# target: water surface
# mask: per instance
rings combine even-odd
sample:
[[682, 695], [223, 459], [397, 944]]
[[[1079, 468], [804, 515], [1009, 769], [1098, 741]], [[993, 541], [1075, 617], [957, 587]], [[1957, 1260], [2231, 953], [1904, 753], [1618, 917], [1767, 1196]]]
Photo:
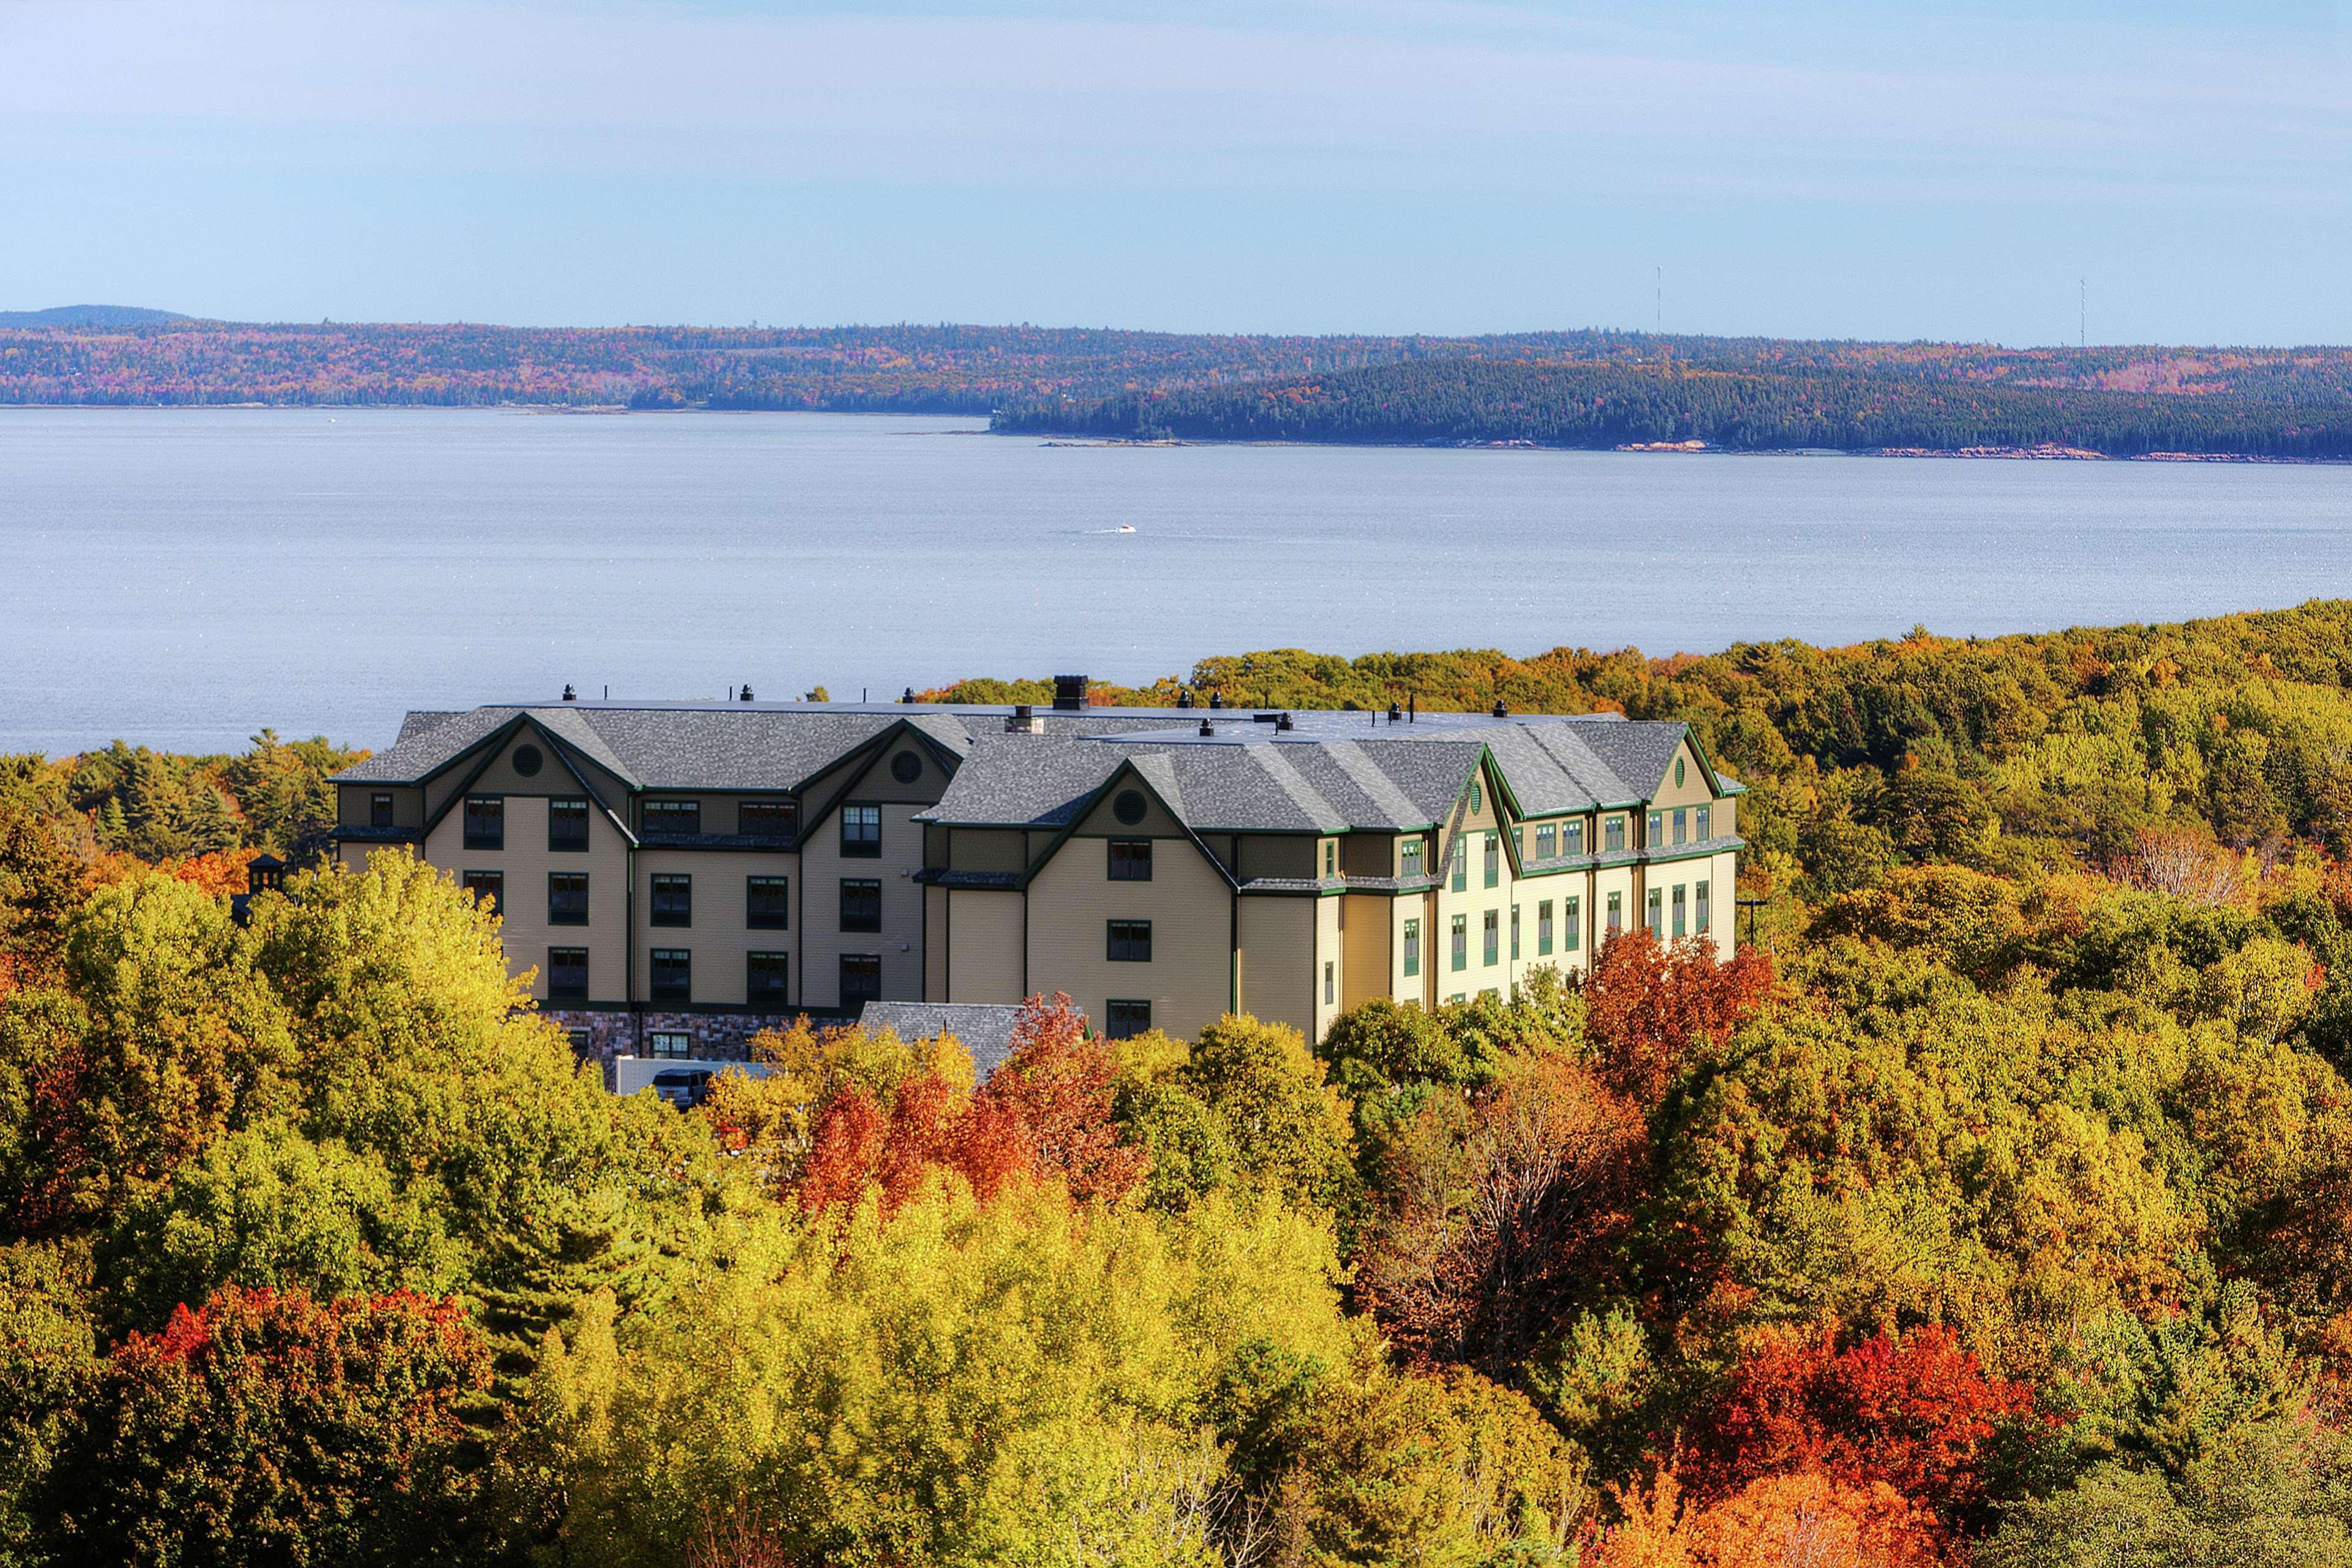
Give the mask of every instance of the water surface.
[[972, 674], [1084, 673], [1129, 682], [1186, 670], [1201, 656], [1284, 646], [1350, 655], [1381, 648], [1638, 647], [1655, 655], [1781, 636], [1841, 643], [1926, 626], [1956, 635], [2179, 617], [2352, 594], [2352, 467], [2195, 466], [1269, 447], [1102, 449], [983, 435], [977, 420], [814, 415], [562, 416], [496, 410], [0, 410], [0, 750], [69, 751], [118, 737], [183, 750], [236, 749], [260, 726], [382, 746], [406, 708], [554, 696], [568, 680], [586, 695], [711, 698], [743, 681], [762, 696], [890, 694]]

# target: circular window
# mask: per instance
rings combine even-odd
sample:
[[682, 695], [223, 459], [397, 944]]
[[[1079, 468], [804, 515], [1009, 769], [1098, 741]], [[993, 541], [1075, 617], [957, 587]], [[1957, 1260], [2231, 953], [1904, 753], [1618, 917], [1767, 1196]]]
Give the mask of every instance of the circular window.
[[542, 753], [536, 746], [527, 743], [517, 748], [512, 755], [512, 764], [516, 772], [523, 777], [535, 776], [541, 769], [543, 763]]
[[893, 757], [890, 766], [893, 777], [901, 784], [912, 784], [920, 777], [922, 770], [921, 758], [912, 751], [902, 751]]
[[1129, 789], [1120, 792], [1114, 799], [1112, 805], [1113, 814], [1121, 824], [1132, 826], [1141, 822], [1146, 814], [1147, 806], [1145, 797], [1139, 791]]

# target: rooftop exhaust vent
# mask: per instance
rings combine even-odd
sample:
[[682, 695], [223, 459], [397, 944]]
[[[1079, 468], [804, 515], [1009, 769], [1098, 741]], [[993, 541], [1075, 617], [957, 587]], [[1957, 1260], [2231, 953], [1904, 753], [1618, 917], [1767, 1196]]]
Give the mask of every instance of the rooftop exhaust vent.
[[1088, 679], [1082, 675], [1056, 675], [1055, 679], [1055, 695], [1052, 708], [1056, 711], [1080, 711], [1086, 709], [1088, 700]]

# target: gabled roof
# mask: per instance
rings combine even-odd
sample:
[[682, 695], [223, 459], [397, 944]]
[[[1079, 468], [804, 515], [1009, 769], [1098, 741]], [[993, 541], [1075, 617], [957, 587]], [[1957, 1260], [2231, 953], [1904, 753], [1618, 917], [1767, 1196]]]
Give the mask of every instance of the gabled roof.
[[518, 718], [526, 718], [635, 788], [793, 790], [845, 756], [904, 722], [954, 754], [970, 746], [970, 732], [954, 715], [918, 710], [836, 712], [728, 708], [715, 704], [706, 708], [623, 708], [608, 706], [490, 707], [453, 714], [411, 714], [395, 745], [335, 775], [336, 782], [415, 784], [430, 777]]

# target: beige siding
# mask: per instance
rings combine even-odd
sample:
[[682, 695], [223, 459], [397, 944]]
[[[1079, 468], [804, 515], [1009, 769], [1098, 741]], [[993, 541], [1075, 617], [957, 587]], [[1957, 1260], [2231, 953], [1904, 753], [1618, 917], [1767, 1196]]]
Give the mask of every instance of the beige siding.
[[[884, 998], [915, 1000], [922, 995], [923, 889], [911, 879], [922, 864], [923, 831], [912, 818], [922, 803], [881, 804], [881, 855], [878, 858], [842, 858], [836, 812], [805, 839], [802, 858], [805, 887], [798, 900], [803, 916], [799, 952], [805, 955], [795, 992], [806, 1005], [827, 1009], [840, 1005], [839, 962], [843, 953], [879, 953]], [[871, 879], [880, 882], [883, 929], [880, 933], [842, 932], [839, 919], [840, 881], [845, 878]], [[865, 804], [866, 798], [858, 795], [844, 804]]]
[[[1439, 948], [1435, 920], [1437, 900], [1434, 894], [1413, 894], [1394, 900], [1390, 913], [1392, 961], [1391, 994], [1399, 1001], [1415, 1001], [1426, 1008], [1434, 1006]], [[1419, 973], [1412, 976], [1404, 973], [1404, 925], [1414, 919], [1421, 922], [1421, 945]]]
[[[649, 984], [650, 948], [685, 948], [692, 953], [692, 999], [695, 1004], [746, 1005], [749, 952], [782, 952], [790, 954], [792, 1000], [798, 1006], [806, 995], [797, 944], [798, 930], [751, 930], [747, 923], [747, 879], [752, 875], [790, 877], [796, 884], [801, 874], [796, 856], [648, 848], [636, 855], [637, 985], [642, 997]], [[656, 874], [686, 873], [693, 878], [690, 927], [654, 927], [650, 922], [651, 878]]]
[[[1073, 837], [1034, 875], [1028, 893], [1027, 984], [1031, 993], [1067, 992], [1100, 1026], [1108, 998], [1150, 1000], [1154, 1026], [1189, 1037], [1223, 1012], [1228, 993], [1232, 909], [1229, 887], [1216, 868], [1188, 839], [1156, 839], [1150, 881], [1110, 881], [1107, 837]], [[1152, 957], [1149, 963], [1110, 962], [1107, 953], [1107, 923], [1116, 918], [1152, 921]], [[1287, 1016], [1305, 1026], [1305, 972], [1294, 965], [1299, 995]], [[1312, 915], [1309, 900], [1293, 900], [1303, 914]], [[1300, 963], [1311, 958], [1311, 947], [1295, 955]]]
[[962, 1003], [1015, 1004], [1024, 999], [1023, 893], [1007, 890], [957, 889], [947, 892], [943, 924], [948, 954], [944, 967], [945, 1000]]
[[[1315, 1011], [1313, 1029], [1309, 1033], [1310, 1041], [1319, 1041], [1334, 1019], [1344, 1010], [1346, 991], [1346, 939], [1342, 924], [1344, 900], [1339, 897], [1320, 897], [1314, 900], [1316, 911], [1316, 955], [1310, 976]], [[1326, 965], [1329, 973], [1329, 986], [1325, 985]]]
[[[588, 949], [590, 996], [594, 1001], [625, 1001], [625, 895], [627, 878], [625, 843], [609, 822], [591, 813], [588, 851], [557, 853], [548, 850], [546, 801], [543, 795], [509, 793], [504, 805], [504, 849], [488, 850], [465, 848], [463, 805], [446, 815], [425, 841], [425, 858], [460, 879], [468, 869], [497, 870], [504, 875], [505, 913], [501, 934], [511, 973], [537, 970], [532, 994], [546, 999], [546, 951], [551, 945]], [[590, 924], [552, 928], [546, 922], [550, 871], [586, 871], [590, 878]]]
[[[1187, 830], [1160, 805], [1155, 794], [1139, 779], [1130, 774], [1121, 779], [1077, 824], [1073, 832], [1082, 836], [1184, 837]], [[1144, 813], [1137, 824], [1120, 822], [1115, 810], [1121, 796], [1131, 789], [1142, 797]]]
[[1317, 900], [1301, 897], [1244, 896], [1239, 900], [1240, 954], [1243, 1010], [1262, 1019], [1287, 1023], [1306, 1032], [1315, 1027], [1318, 993], [1314, 989]]

